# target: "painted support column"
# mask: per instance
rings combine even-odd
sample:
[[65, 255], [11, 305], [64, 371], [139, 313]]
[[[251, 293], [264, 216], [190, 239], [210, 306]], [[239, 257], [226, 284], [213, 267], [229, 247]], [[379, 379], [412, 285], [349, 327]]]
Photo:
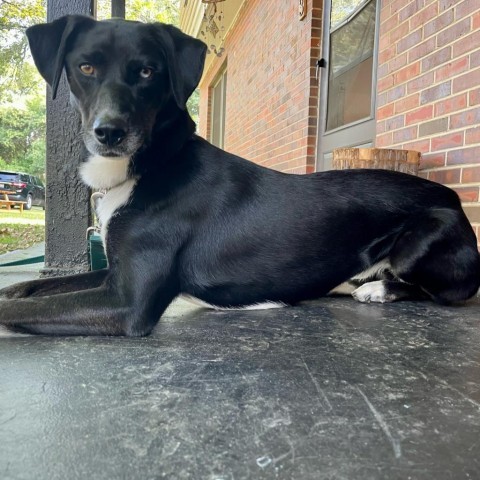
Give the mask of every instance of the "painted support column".
[[[47, 186], [45, 267], [41, 274], [48, 276], [69, 274], [88, 270], [86, 230], [91, 224], [92, 218], [89, 199], [90, 191], [80, 180], [78, 173], [78, 167], [86, 153], [80, 132], [80, 118], [69, 104], [69, 92], [64, 74], [58, 89], [56, 100], [52, 101], [50, 87], [47, 93], [47, 153], [46, 166]], [[47, 19], [51, 21], [66, 14], [75, 14], [92, 15], [94, 11], [94, 0], [47, 0]]]
[[125, 18], [125, 0], [111, 0], [111, 14], [112, 18]]

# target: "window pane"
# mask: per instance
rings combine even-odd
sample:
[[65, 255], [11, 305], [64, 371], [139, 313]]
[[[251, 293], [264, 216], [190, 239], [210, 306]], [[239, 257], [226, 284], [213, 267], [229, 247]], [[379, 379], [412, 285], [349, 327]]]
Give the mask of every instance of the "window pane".
[[213, 89], [212, 93], [213, 97], [212, 114], [212, 132], [211, 130], [212, 136], [211, 140], [213, 144], [220, 147], [220, 136], [221, 114], [221, 94], [222, 82], [220, 81]]
[[210, 139], [213, 144], [223, 149], [224, 143], [225, 115], [226, 105], [226, 82], [227, 76], [225, 71], [218, 82], [212, 89], [211, 127], [211, 132]]
[[337, 26], [341, 24], [349, 18], [356, 10], [360, 8], [361, 4], [365, 3], [365, 0], [332, 0], [331, 6], [330, 28], [332, 32]]
[[333, 32], [330, 37], [330, 55], [329, 78], [327, 108], [327, 131], [371, 116], [373, 57], [376, 9], [376, 1], [372, 0], [365, 7], [346, 23]]

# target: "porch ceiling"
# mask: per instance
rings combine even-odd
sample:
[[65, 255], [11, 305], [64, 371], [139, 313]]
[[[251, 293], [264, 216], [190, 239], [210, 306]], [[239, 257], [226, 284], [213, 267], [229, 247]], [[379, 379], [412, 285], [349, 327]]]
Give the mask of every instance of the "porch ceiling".
[[[180, 11], [180, 27], [185, 33], [203, 40], [209, 46], [213, 44], [218, 45], [220, 32], [215, 40], [206, 30], [204, 20], [205, 4], [200, 0], [181, 0]], [[223, 11], [224, 16], [222, 20], [217, 22], [219, 26], [224, 28], [223, 39], [225, 39], [235, 24], [242, 7], [246, 2], [246, 0], [225, 0], [217, 4], [217, 11]], [[206, 60], [205, 71], [207, 71], [215, 56], [214, 54], [209, 54]], [[208, 5], [207, 15], [211, 15], [214, 9], [214, 5]], [[206, 33], [206, 39], [205, 36], [201, 32]]]

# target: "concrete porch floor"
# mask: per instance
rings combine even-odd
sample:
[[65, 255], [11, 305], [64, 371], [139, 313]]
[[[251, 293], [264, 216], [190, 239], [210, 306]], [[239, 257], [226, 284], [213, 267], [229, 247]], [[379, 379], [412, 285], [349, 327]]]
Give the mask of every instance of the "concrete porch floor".
[[177, 301], [164, 316], [152, 336], [145, 338], [64, 338], [30, 337], [0, 339], [0, 479], [6, 479], [253, 479], [480, 479], [480, 299], [458, 308], [408, 302], [386, 305], [362, 305], [349, 298], [326, 298], [302, 306], [279, 310], [240, 312], [212, 312]]

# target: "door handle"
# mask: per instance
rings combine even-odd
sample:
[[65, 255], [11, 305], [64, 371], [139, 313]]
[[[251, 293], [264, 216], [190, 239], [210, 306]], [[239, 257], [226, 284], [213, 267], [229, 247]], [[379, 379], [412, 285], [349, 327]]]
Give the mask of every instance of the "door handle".
[[327, 64], [327, 61], [323, 58], [319, 59], [318, 59], [316, 63], [316, 72], [315, 77], [317, 81], [318, 79], [318, 75], [320, 67], [321, 68], [326, 68]]

